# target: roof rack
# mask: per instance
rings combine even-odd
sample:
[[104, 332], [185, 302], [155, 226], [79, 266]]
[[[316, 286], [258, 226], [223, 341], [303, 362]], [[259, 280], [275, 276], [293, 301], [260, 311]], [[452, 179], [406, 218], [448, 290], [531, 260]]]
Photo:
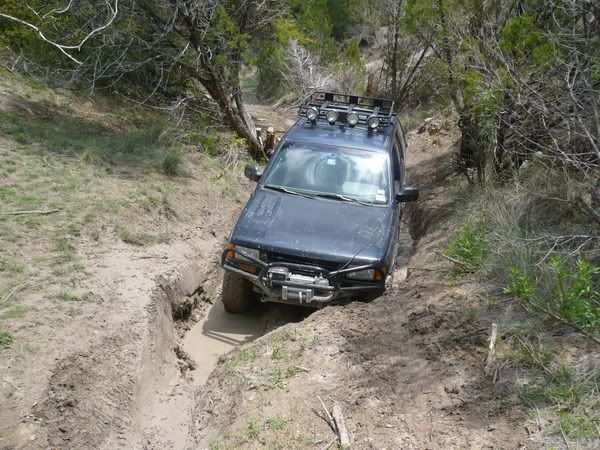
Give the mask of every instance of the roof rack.
[[[395, 115], [394, 108], [394, 101], [390, 100], [352, 95], [315, 91], [306, 97], [303, 102], [299, 105], [298, 116], [303, 117], [307, 117], [307, 110], [314, 107], [318, 113], [314, 121], [323, 120], [333, 125], [337, 123], [347, 124], [347, 116], [351, 113], [358, 115], [358, 125], [368, 126], [367, 122], [369, 118], [374, 116], [380, 119], [376, 128], [388, 126], [391, 122], [391, 118]], [[336, 111], [338, 114], [336, 122], [329, 122], [326, 115], [328, 111]]]

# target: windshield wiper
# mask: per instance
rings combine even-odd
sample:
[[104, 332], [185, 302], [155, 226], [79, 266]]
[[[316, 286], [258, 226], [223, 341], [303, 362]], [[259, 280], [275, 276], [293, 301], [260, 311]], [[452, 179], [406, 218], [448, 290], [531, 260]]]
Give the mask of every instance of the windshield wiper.
[[289, 194], [301, 196], [308, 198], [314, 198], [314, 196], [313, 196], [289, 189], [285, 187], [276, 185], [265, 184], [264, 187], [269, 189], [287, 193]]
[[344, 195], [332, 193], [317, 193], [319, 194], [315, 194], [315, 196], [325, 198], [329, 198], [336, 199], [348, 202], [354, 202], [362, 205], [369, 206], [373, 205], [375, 203], [371, 202], [366, 202], [355, 198], [349, 197], [344, 196]]

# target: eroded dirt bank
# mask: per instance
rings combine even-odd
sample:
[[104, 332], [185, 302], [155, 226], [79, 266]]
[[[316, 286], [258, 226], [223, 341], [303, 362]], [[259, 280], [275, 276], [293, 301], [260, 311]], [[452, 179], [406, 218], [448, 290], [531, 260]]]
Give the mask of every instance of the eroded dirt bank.
[[[136, 150], [166, 150], [172, 137], [166, 129], [143, 128], [156, 117], [148, 111], [77, 97], [70, 93], [26, 84], [20, 78], [0, 77], [0, 114], [3, 120], [0, 132], [0, 165], [2, 184], [2, 210], [28, 209], [30, 203], [57, 206], [55, 214], [38, 217], [3, 216], [0, 258], [0, 331], [11, 339], [0, 346], [0, 448], [183, 448], [192, 442], [192, 399], [222, 353], [282, 323], [301, 319], [302, 315], [267, 307], [248, 318], [234, 318], [211, 306], [218, 300], [222, 276], [218, 264], [219, 256], [235, 219], [253, 186], [237, 170], [203, 154], [203, 148], [177, 142], [177, 149], [186, 155], [179, 177], [167, 176], [151, 161], [144, 165], [113, 165], [96, 161], [89, 143], [108, 146], [132, 137], [155, 136], [135, 145]], [[266, 119], [283, 121], [287, 114], [270, 112]], [[66, 154], [84, 149], [87, 154]]]
[[434, 251], [447, 233], [446, 219], [452, 212], [454, 175], [451, 148], [455, 140], [452, 132], [443, 131], [434, 136], [412, 134], [410, 141], [411, 155], [409, 160], [411, 179], [421, 188], [421, 202], [408, 210], [405, 218], [416, 241], [413, 255], [408, 262], [407, 278], [397, 277], [395, 289], [370, 304], [355, 303], [345, 307], [329, 307], [314, 313], [301, 323], [285, 326], [232, 353], [222, 360], [204, 388], [196, 394], [193, 431], [196, 445], [202, 448], [327, 448], [336, 444], [335, 435], [325, 422], [319, 398], [330, 408], [334, 401], [341, 406], [353, 439], [353, 448], [516, 448], [531, 445], [523, 425], [524, 413], [516, 400], [500, 395], [502, 387], [484, 373], [486, 332], [474, 328], [460, 308], [461, 288], [452, 287], [451, 280], [444, 275], [447, 264]]

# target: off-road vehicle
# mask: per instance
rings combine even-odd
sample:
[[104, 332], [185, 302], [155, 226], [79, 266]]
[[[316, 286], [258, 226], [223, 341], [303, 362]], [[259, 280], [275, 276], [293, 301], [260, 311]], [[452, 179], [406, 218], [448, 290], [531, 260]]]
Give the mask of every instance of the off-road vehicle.
[[222, 256], [222, 265], [225, 270], [222, 298], [226, 311], [234, 313], [244, 312], [257, 300], [305, 305], [317, 307], [350, 299], [372, 298], [383, 293], [395, 262], [398, 244], [398, 234], [403, 202], [417, 200], [418, 189], [405, 186], [405, 165], [406, 143], [403, 129], [394, 112], [394, 102], [388, 100], [315, 91], [300, 104], [298, 122], [285, 133], [262, 173], [255, 165], [246, 165], [245, 175], [258, 184], [241, 213]]

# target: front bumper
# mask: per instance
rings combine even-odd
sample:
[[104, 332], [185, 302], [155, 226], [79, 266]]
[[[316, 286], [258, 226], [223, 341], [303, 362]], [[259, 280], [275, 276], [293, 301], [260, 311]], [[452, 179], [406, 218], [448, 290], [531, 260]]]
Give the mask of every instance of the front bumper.
[[[380, 270], [379, 266], [372, 264], [332, 271], [313, 265], [284, 262], [267, 263], [243, 252], [240, 253], [257, 268], [256, 273], [251, 273], [236, 266], [237, 261], [227, 257], [226, 250], [222, 252], [221, 264], [224, 269], [236, 273], [252, 282], [264, 301], [319, 307], [328, 304], [337, 303], [345, 299], [350, 299], [359, 297], [363, 294], [383, 291], [386, 286], [385, 280], [377, 281], [355, 281], [347, 278], [348, 273], [371, 269]], [[291, 271], [313, 274], [319, 277], [319, 282], [301, 282], [273, 279], [268, 276], [271, 270], [276, 268], [285, 268]], [[326, 285], [322, 280], [327, 280]]]

